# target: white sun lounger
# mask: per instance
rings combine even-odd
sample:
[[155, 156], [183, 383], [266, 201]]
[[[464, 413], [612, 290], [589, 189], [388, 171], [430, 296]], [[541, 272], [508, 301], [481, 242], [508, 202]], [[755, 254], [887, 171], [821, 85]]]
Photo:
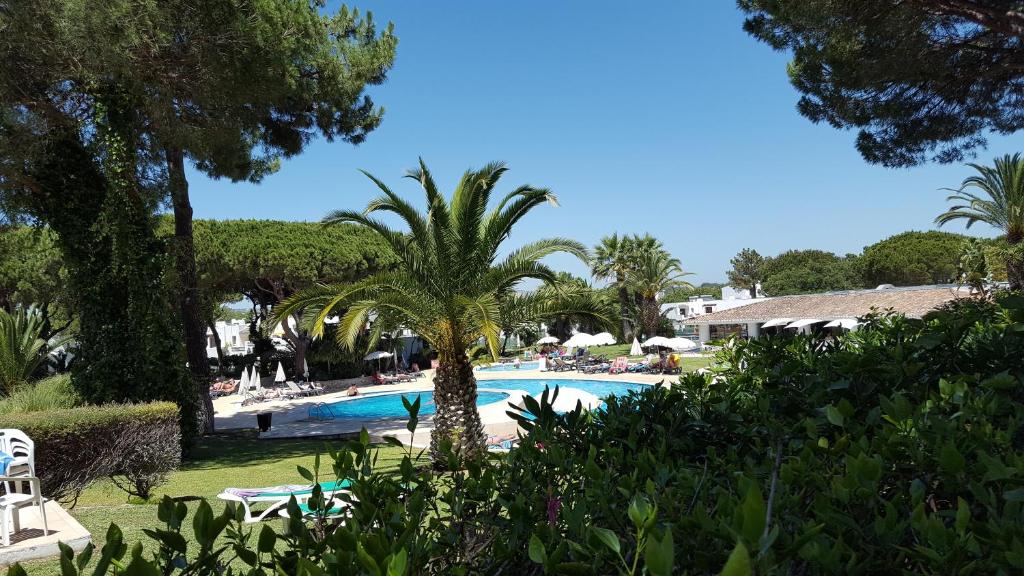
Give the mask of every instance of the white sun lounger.
[[[241, 488], [225, 488], [217, 497], [222, 500], [239, 503], [243, 507], [245, 514], [243, 521], [249, 523], [260, 522], [268, 517], [275, 516], [285, 507], [292, 496], [296, 497], [297, 501], [304, 502], [312, 496], [313, 488], [311, 484], [303, 485], [284, 485], [271, 487], [247, 489]], [[320, 486], [325, 498], [330, 498], [334, 495], [347, 489], [350, 485], [348, 479], [336, 482], [321, 482]], [[250, 506], [259, 503], [267, 503], [268, 507], [262, 511], [254, 512]]]

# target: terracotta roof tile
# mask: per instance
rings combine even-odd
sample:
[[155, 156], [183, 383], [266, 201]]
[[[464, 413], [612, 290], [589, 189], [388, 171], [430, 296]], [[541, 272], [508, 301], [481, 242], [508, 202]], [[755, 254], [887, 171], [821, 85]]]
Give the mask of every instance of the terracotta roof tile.
[[746, 305], [685, 320], [684, 324], [708, 324], [765, 322], [777, 318], [833, 320], [843, 318], [857, 318], [870, 312], [873, 307], [879, 310], [891, 309], [910, 317], [920, 317], [935, 308], [955, 298], [965, 296], [968, 292], [958, 290], [957, 286], [926, 286], [922, 287], [894, 288], [879, 290], [865, 290], [776, 297], [758, 300]]

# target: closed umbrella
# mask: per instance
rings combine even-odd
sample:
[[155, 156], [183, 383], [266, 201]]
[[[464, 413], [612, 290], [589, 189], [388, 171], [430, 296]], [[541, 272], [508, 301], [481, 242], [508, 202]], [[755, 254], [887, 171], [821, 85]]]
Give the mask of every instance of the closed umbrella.
[[629, 352], [630, 356], [639, 356], [643, 354], [643, 351], [641, 345], [638, 340], [634, 337], [632, 345]]
[[243, 367], [241, 373], [239, 382], [239, 386], [237, 392], [238, 395], [244, 395], [248, 390], [250, 385], [250, 381], [248, 367]]
[[281, 363], [278, 362], [275, 376], [274, 381], [276, 383], [281, 383], [285, 382], [286, 378], [285, 372]]
[[257, 397], [262, 394], [262, 387], [261, 378], [259, 374], [258, 368], [254, 365], [252, 368], [251, 377], [251, 384], [255, 388], [254, 393]]
[[309, 376], [309, 368], [305, 358], [303, 360], [303, 373], [304, 379], [308, 380]]

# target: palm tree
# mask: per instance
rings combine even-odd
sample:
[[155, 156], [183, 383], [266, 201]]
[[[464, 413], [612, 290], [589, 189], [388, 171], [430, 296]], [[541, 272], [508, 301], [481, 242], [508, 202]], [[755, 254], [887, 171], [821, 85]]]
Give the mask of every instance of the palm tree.
[[[350, 285], [317, 286], [301, 291], [281, 303], [274, 314], [279, 319], [304, 308], [317, 311], [310, 330], [317, 337], [323, 334], [325, 318], [342, 311], [337, 333], [343, 345], [351, 348], [370, 322], [370, 347], [374, 347], [384, 328], [397, 323], [411, 329], [431, 345], [438, 354], [438, 367], [434, 378], [436, 411], [430, 451], [435, 465], [445, 465], [448, 442], [461, 456], [472, 457], [483, 453], [485, 439], [476, 406], [477, 387], [466, 349], [482, 337], [493, 356], [497, 355], [502, 312], [509, 323], [515, 307], [518, 322], [527, 317], [537, 319], [560, 313], [597, 314], [597, 308], [585, 298], [548, 299], [515, 291], [521, 280], [531, 278], [551, 282], [556, 275], [539, 260], [550, 254], [563, 251], [585, 260], [589, 254], [583, 244], [564, 238], [540, 240], [511, 251], [499, 261], [497, 252], [517, 222], [535, 207], [546, 202], [558, 205], [552, 191], [522, 185], [506, 195], [488, 212], [493, 190], [506, 169], [501, 162], [465, 172], [449, 201], [444, 198], [421, 159], [419, 168], [408, 173], [425, 191], [427, 211], [423, 214], [374, 176], [364, 172], [383, 193], [360, 212], [339, 209], [323, 219], [326, 224], [353, 223], [367, 227], [381, 237], [399, 259], [397, 266]], [[391, 213], [403, 222], [409, 231], [398, 231], [372, 216], [376, 213]]]
[[45, 340], [40, 337], [44, 326], [42, 315], [34, 309], [19, 308], [10, 313], [0, 308], [0, 394], [9, 395], [19, 386], [28, 382], [30, 378], [47, 356], [49, 349]]
[[630, 299], [629, 286], [629, 274], [634, 265], [634, 248], [632, 239], [626, 236], [620, 237], [617, 233], [603, 238], [601, 242], [594, 250], [594, 255], [591, 261], [591, 273], [596, 279], [612, 281], [617, 290], [619, 303], [619, 312], [621, 321], [623, 338], [626, 342], [633, 339], [633, 328], [629, 318]]
[[684, 272], [679, 261], [661, 248], [660, 244], [635, 252], [635, 266], [631, 275], [631, 286], [636, 296], [641, 324], [645, 337], [656, 336], [661, 317], [660, 307], [658, 301], [659, 295], [669, 290], [681, 288], [692, 289], [692, 285], [681, 279], [691, 273]]
[[[1024, 160], [1019, 153], [995, 159], [994, 166], [968, 164], [977, 171], [977, 175], [966, 178], [958, 189], [951, 189], [955, 193], [948, 197], [949, 201], [961, 202], [936, 218], [936, 224], [942, 225], [957, 219], [966, 219], [968, 228], [976, 222], [983, 222], [1004, 231], [1009, 249], [1007, 253], [1007, 276], [1012, 290], [1024, 290], [1024, 261], [1021, 250], [1024, 239]], [[973, 193], [969, 189], [978, 189], [980, 193]]]
[[597, 290], [584, 279], [565, 272], [559, 272], [555, 281], [540, 286], [535, 293], [538, 297], [551, 299], [564, 298], [572, 298], [585, 299], [599, 308], [600, 316], [595, 318], [594, 314], [561, 314], [543, 319], [548, 326], [548, 333], [563, 341], [571, 336], [574, 328], [586, 333], [593, 333], [603, 331], [608, 321], [602, 319], [616, 317], [618, 306], [615, 297], [604, 290]]

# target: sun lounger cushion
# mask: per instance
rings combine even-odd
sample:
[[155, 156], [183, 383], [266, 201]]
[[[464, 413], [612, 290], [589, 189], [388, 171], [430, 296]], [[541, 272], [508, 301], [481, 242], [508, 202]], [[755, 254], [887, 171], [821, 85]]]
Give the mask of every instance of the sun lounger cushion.
[[[239, 497], [248, 499], [257, 498], [286, 498], [292, 495], [302, 496], [311, 494], [313, 490], [311, 485], [306, 484], [301, 485], [283, 485], [271, 487], [246, 489], [244, 488], [225, 488], [224, 493], [231, 494]], [[348, 488], [351, 484], [349, 480], [343, 480], [339, 482], [325, 482], [319, 484], [323, 492], [331, 492], [342, 489]]]

